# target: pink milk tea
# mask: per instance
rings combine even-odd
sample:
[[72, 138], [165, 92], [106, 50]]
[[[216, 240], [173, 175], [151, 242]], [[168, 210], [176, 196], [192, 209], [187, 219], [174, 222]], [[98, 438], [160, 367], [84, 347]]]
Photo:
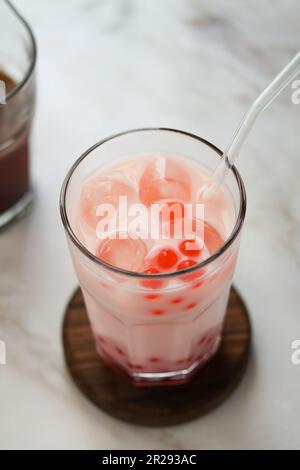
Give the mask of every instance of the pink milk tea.
[[[92, 267], [81, 254], [72, 254], [95, 338], [97, 350], [103, 359], [123, 372], [137, 383], [183, 382], [205, 364], [217, 351], [220, 344], [222, 328], [236, 257], [237, 248], [219, 256], [220, 251], [232, 232], [236, 218], [235, 205], [230, 192], [224, 187], [197, 212], [196, 209], [201, 203], [200, 193], [210, 177], [208, 170], [190, 159], [161, 153], [153, 153], [125, 158], [97, 169], [86, 175], [75, 194], [71, 210], [71, 224], [76, 238], [88, 251], [96, 263]], [[143, 217], [136, 218], [137, 213], [131, 207], [143, 206]], [[153, 218], [153, 205], [158, 216]], [[217, 262], [210, 262], [214, 257], [218, 258]]]

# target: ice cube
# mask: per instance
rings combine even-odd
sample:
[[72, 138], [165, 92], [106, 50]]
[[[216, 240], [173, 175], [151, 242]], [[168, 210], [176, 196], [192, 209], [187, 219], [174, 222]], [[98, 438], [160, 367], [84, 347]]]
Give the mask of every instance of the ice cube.
[[134, 239], [129, 236], [126, 238], [120, 238], [119, 234], [115, 234], [116, 238], [107, 238], [102, 242], [100, 244], [96, 252], [96, 256], [103, 261], [113, 266], [126, 270], [137, 272], [143, 272], [143, 267], [144, 259], [147, 254], [147, 249], [145, 243], [140, 239]]
[[150, 205], [162, 199], [167, 199], [169, 198], [183, 200], [187, 200], [190, 195], [190, 178], [183, 165], [173, 159], [169, 159], [163, 156], [156, 156], [151, 163], [148, 164], [141, 177], [140, 182], [139, 194], [142, 202], [147, 205]]
[[80, 216], [89, 227], [93, 229], [96, 229], [97, 224], [102, 217], [96, 214], [100, 204], [112, 204], [116, 209], [118, 206], [120, 196], [126, 196], [129, 200], [133, 198], [135, 194], [135, 190], [130, 186], [122, 181], [100, 177], [93, 177], [86, 181], [83, 185], [80, 197]]

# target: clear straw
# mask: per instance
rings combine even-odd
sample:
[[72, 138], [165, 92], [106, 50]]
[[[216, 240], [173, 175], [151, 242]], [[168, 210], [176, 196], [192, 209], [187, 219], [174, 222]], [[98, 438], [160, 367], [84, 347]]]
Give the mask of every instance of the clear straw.
[[260, 113], [266, 109], [271, 103], [294, 78], [300, 71], [300, 52], [299, 52], [278, 75], [274, 79], [263, 91], [257, 98], [243, 118], [234, 135], [232, 140], [223, 154], [221, 160], [214, 171], [208, 184], [204, 189], [201, 196], [204, 199], [208, 199], [213, 196], [222, 183], [228, 172], [239, 154], [240, 149]]

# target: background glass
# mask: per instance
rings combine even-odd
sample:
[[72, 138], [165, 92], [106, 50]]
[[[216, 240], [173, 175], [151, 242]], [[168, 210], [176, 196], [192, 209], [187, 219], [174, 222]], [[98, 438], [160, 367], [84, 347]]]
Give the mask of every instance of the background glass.
[[2, 91], [4, 81], [6, 92], [6, 98], [0, 105], [0, 229], [16, 217], [22, 215], [32, 200], [30, 185], [29, 156], [29, 140], [35, 102], [35, 92], [34, 73], [36, 58], [36, 46], [32, 31], [24, 20], [10, 3], [5, 0], [0, 0], [0, 29], [1, 33], [0, 52], [0, 80], [2, 80]]

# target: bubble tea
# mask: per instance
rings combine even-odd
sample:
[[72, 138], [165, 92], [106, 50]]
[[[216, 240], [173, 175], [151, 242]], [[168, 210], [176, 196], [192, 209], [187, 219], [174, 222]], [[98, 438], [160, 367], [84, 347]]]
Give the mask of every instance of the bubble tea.
[[[68, 233], [73, 261], [82, 290], [95, 339], [96, 348], [103, 360], [124, 373], [137, 384], [181, 383], [188, 380], [215, 355], [220, 345], [223, 323], [237, 252], [241, 210], [243, 187], [238, 175], [233, 173], [231, 184], [237, 186], [231, 189], [229, 184], [223, 186], [214, 197], [203, 205], [200, 196], [211, 175], [206, 160], [210, 154], [210, 165], [214, 166], [219, 153], [210, 144], [183, 133], [178, 135], [170, 130], [143, 130], [123, 134], [96, 147], [75, 166], [67, 178], [62, 193], [62, 214]], [[105, 155], [107, 145], [106, 163], [100, 157]], [[116, 158], [110, 158], [115, 148]], [[142, 153], [144, 137], [146, 150]], [[122, 140], [124, 145], [124, 155], [122, 155]]]

